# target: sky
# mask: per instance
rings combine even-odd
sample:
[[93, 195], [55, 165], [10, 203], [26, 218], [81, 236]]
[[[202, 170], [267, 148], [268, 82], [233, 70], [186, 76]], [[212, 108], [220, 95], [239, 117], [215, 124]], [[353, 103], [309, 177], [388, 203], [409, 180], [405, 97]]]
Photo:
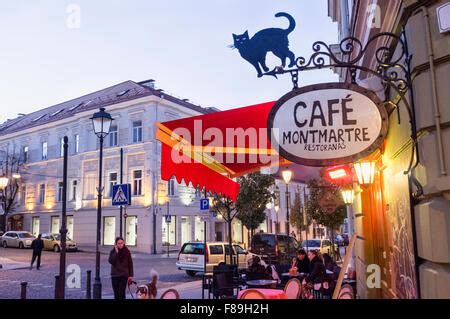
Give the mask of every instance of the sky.
[[[337, 26], [327, 15], [327, 0], [321, 0], [94, 0], [35, 0], [0, 0], [2, 8], [0, 12], [0, 122], [17, 117], [17, 113], [29, 113], [128, 80], [138, 81], [154, 79], [158, 88], [202, 106], [227, 109], [276, 100], [293, 88], [289, 75], [281, 76], [278, 80], [272, 77], [257, 78], [255, 68], [239, 56], [239, 52], [228, 47], [233, 43], [232, 33], [241, 34], [248, 30], [250, 37], [260, 30], [271, 27], [287, 28], [288, 22], [284, 17], [274, 18], [276, 12], [287, 12], [293, 16], [298, 24], [289, 37], [291, 51], [297, 56], [310, 56], [313, 42], [320, 40], [330, 44], [337, 43]], [[299, 78], [299, 86], [323, 82], [337, 81], [337, 77], [329, 69], [302, 73]], [[269, 53], [267, 63], [271, 70], [280, 61]]]

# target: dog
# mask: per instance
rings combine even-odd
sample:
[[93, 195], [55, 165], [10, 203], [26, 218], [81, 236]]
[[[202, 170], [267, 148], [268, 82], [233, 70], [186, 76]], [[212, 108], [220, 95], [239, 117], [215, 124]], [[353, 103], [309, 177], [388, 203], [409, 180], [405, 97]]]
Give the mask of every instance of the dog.
[[156, 299], [157, 291], [157, 284], [159, 275], [156, 271], [152, 269], [150, 273], [151, 280], [150, 284], [140, 285], [137, 287], [136, 292], [137, 299]]

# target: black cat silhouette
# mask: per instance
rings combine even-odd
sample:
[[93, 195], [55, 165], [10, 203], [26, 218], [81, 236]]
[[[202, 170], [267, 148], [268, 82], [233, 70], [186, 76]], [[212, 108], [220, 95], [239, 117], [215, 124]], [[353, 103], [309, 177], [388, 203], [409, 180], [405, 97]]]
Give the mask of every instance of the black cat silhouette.
[[283, 12], [279, 13], [275, 14], [275, 17], [286, 17], [289, 21], [289, 26], [287, 29], [273, 28], [264, 29], [258, 32], [250, 39], [247, 31], [240, 35], [233, 34], [234, 43], [234, 47], [237, 48], [241, 56], [255, 67], [258, 73], [258, 77], [263, 76], [260, 66], [262, 67], [265, 72], [270, 71], [265, 62], [267, 53], [270, 52], [281, 59], [282, 66], [285, 67], [286, 63], [286, 58], [290, 59], [289, 67], [293, 67], [295, 64], [295, 54], [289, 50], [288, 34], [293, 31], [296, 25], [295, 21], [292, 16]]

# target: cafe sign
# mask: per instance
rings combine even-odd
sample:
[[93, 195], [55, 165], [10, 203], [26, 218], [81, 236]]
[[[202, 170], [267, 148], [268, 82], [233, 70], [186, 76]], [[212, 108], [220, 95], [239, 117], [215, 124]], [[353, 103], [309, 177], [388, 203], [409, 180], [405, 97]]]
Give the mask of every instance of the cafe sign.
[[388, 116], [384, 107], [374, 92], [354, 84], [340, 83], [324, 83], [326, 84], [313, 85], [295, 89], [282, 97], [274, 106], [269, 114], [268, 121], [268, 133], [273, 147], [278, 149], [281, 156], [293, 162], [310, 166], [322, 166], [335, 165], [352, 162], [369, 155], [381, 145], [387, 134], [388, 126]]

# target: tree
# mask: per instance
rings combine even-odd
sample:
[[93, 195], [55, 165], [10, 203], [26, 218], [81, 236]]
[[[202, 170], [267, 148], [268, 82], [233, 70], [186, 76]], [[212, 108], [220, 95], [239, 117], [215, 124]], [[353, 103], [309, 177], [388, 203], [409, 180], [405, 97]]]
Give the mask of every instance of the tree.
[[265, 212], [266, 206], [275, 196], [269, 189], [275, 184], [275, 180], [273, 176], [256, 173], [251, 173], [238, 179], [240, 186], [240, 190], [235, 204], [231, 199], [214, 194], [211, 207], [211, 211], [221, 215], [227, 224], [228, 234], [230, 261], [232, 261], [233, 250], [232, 249], [232, 223], [235, 217], [242, 221], [243, 225], [253, 232], [265, 219]]
[[262, 174], [258, 172], [248, 174], [239, 178], [238, 181], [240, 185], [240, 190], [236, 202], [236, 209], [238, 212], [238, 218], [242, 223], [250, 232], [252, 237], [255, 230], [265, 220], [266, 216], [265, 212], [267, 204], [271, 202], [275, 199], [275, 194], [270, 190], [275, 184], [275, 178], [270, 175]]
[[[332, 184], [323, 178], [320, 181], [313, 179], [308, 182], [309, 196], [306, 202], [306, 209], [309, 220], [314, 220], [318, 223], [327, 227], [331, 230], [332, 236], [331, 240], [334, 244], [334, 232], [343, 223], [346, 216], [346, 208], [340, 196], [339, 191], [340, 191], [339, 186]], [[329, 192], [341, 200], [338, 206], [334, 213], [328, 213], [323, 210], [320, 204], [320, 200]], [[332, 244], [333, 249], [334, 251], [334, 246]]]
[[0, 177], [5, 177], [8, 179], [8, 183], [6, 187], [1, 191], [1, 198], [2, 209], [4, 213], [0, 221], [0, 230], [7, 231], [7, 225], [8, 215], [14, 212], [16, 208], [16, 197], [19, 191], [22, 178], [18, 175], [23, 168], [23, 161], [20, 155], [17, 155], [14, 151], [13, 154], [9, 154], [9, 149], [0, 153]]
[[230, 263], [232, 263], [233, 250], [232, 249], [232, 234], [231, 230], [232, 222], [238, 213], [235, 204], [231, 199], [215, 194], [214, 193], [211, 207], [211, 211], [221, 215], [227, 224], [228, 228], [229, 240], [229, 247]]

